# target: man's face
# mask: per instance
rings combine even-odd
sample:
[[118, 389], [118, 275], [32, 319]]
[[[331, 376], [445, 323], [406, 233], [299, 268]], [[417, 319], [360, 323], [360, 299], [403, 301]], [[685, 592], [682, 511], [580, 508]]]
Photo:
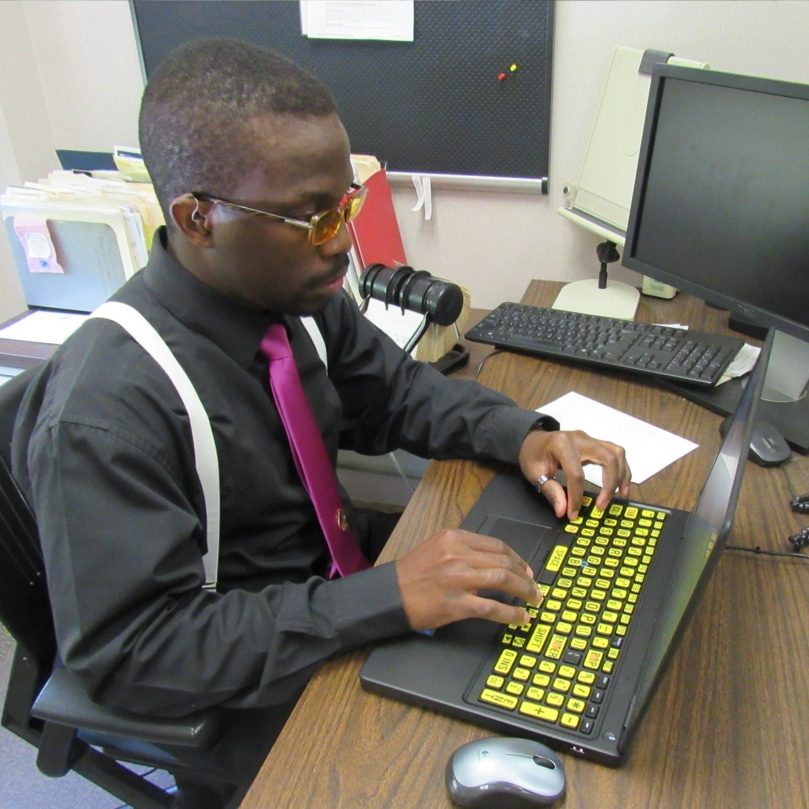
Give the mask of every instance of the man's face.
[[[339, 291], [348, 265], [347, 254], [351, 246], [350, 236], [345, 224], [334, 238], [316, 247], [310, 243], [307, 231], [284, 222], [248, 213], [220, 204], [203, 202], [211, 236], [210, 245], [203, 250], [203, 267], [188, 267], [202, 280], [226, 294], [252, 306], [284, 314], [310, 314], [322, 309], [330, 298]], [[231, 202], [306, 221], [314, 214], [337, 206], [352, 182], [348, 137], [337, 115], [302, 118], [286, 115], [268, 115], [254, 121], [255, 168], [237, 181], [226, 197]]]

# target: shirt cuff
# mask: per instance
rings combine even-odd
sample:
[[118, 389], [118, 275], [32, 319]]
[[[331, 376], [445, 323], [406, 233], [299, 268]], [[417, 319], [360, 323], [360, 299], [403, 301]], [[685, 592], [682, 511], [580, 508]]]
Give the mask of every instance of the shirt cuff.
[[412, 631], [403, 609], [394, 562], [390, 562], [333, 581], [334, 591], [335, 622], [344, 648], [359, 646], [375, 641], [396, 636]]
[[558, 431], [560, 428], [560, 424], [557, 419], [547, 415], [540, 415], [529, 427], [528, 432], [537, 430], [552, 431]]

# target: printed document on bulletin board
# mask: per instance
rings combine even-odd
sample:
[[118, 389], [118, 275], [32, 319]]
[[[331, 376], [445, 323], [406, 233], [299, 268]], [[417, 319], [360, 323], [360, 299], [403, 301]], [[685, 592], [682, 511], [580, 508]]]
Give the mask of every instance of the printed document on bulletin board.
[[309, 38], [355, 40], [412, 42], [414, 38], [414, 11], [413, 0], [300, 0], [301, 33]]

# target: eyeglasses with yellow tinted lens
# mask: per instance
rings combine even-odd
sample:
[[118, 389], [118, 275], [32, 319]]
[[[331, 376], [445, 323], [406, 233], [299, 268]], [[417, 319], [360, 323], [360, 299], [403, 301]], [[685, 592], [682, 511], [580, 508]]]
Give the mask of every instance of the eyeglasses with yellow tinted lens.
[[308, 231], [308, 240], [314, 247], [333, 239], [339, 232], [344, 223], [351, 222], [359, 214], [367, 194], [367, 186], [352, 184], [347, 192], [342, 197], [337, 207], [313, 214], [308, 221], [284, 216], [230, 201], [203, 193], [193, 193], [192, 196], [196, 199], [222, 205], [257, 215], [265, 216], [277, 221], [286, 223]]

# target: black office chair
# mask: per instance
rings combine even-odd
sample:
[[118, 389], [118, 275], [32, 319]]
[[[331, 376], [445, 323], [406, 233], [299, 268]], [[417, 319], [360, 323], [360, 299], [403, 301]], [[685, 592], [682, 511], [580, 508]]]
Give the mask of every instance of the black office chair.
[[0, 619], [17, 642], [2, 717], [2, 725], [38, 748], [37, 766], [44, 774], [58, 778], [73, 770], [137, 809], [152, 809], [182, 805], [180, 796], [173, 796], [120, 762], [134, 763], [169, 770], [180, 782], [185, 774], [174, 758], [154, 745], [164, 745], [204, 750], [218, 738], [219, 724], [214, 711], [176, 719], [151, 719], [115, 711], [92, 702], [72, 674], [66, 668], [55, 666], [56, 644], [35, 520], [10, 471], [10, 445], [15, 415], [33, 373], [31, 369], [0, 386]]

